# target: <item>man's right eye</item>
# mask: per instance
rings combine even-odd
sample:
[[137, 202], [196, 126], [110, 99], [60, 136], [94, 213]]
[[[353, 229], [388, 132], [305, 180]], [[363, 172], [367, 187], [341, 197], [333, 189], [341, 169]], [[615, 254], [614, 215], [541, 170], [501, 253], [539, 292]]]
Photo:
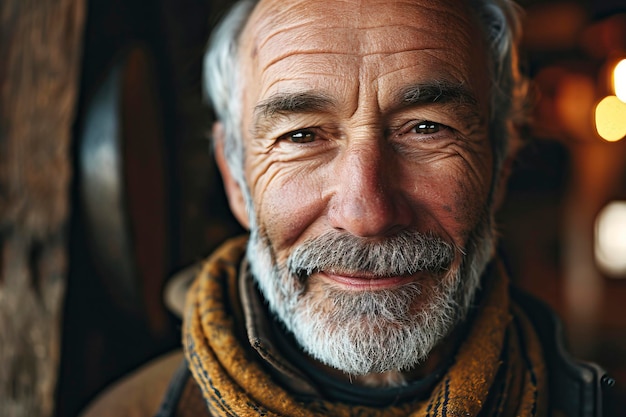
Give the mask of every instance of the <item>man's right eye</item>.
[[299, 130], [297, 131], [293, 131], [279, 137], [279, 140], [286, 140], [291, 142], [300, 144], [303, 143], [309, 143], [315, 141], [317, 135], [313, 131], [309, 130]]

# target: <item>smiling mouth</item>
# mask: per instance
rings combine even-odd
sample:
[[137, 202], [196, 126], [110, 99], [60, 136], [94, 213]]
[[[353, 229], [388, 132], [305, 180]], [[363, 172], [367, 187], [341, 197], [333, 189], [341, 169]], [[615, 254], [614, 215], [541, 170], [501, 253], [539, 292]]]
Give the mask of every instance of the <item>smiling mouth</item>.
[[405, 285], [423, 279], [424, 272], [411, 275], [391, 276], [373, 276], [369, 274], [350, 274], [334, 272], [328, 272], [324, 271], [317, 274], [325, 281], [329, 281], [340, 286], [344, 289], [354, 291], [366, 291], [390, 289]]

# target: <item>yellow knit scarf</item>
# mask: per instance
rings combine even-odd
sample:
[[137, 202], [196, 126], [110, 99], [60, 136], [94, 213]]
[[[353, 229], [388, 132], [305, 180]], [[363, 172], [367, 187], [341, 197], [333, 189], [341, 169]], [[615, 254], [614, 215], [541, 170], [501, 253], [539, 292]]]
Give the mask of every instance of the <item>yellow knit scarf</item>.
[[236, 294], [238, 270], [245, 248], [245, 238], [238, 238], [225, 243], [207, 262], [188, 295], [183, 336], [186, 357], [194, 377], [201, 389], [211, 415], [248, 417], [267, 416], [336, 416], [340, 417], [357, 416], [412, 416], [416, 417], [485, 416], [545, 416], [547, 412], [547, 381], [540, 345], [532, 326], [521, 310], [509, 302], [507, 277], [499, 270], [475, 317], [467, 338], [460, 347], [450, 368], [433, 389], [431, 396], [424, 400], [383, 408], [364, 407], [319, 400], [305, 404], [293, 398], [288, 391], [274, 382], [258, 363], [250, 360], [236, 333], [233, 303], [237, 298]]

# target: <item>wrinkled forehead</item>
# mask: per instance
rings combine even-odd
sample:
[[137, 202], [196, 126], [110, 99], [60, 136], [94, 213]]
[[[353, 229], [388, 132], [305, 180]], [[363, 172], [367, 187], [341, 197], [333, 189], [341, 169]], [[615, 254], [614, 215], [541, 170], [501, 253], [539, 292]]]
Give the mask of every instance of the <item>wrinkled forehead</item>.
[[[438, 43], [461, 42], [457, 47], [469, 49], [473, 42], [482, 41], [482, 36], [475, 17], [467, 1], [459, 0], [411, 0], [399, 1], [377, 0], [261, 0], [255, 8], [242, 33], [240, 52], [250, 58], [261, 61], [274, 59], [263, 53], [277, 53], [276, 46], [282, 47], [287, 54], [291, 42], [305, 43], [312, 53], [319, 51], [342, 53], [358, 53], [361, 48], [369, 53], [388, 53], [404, 49], [425, 49], [432, 43], [435, 48], [440, 47]], [[390, 38], [395, 40], [394, 51], [389, 51], [390, 43], [379, 40]]]
[[[389, 102], [387, 95], [396, 90], [399, 82], [416, 83], [442, 82], [462, 85], [476, 93], [483, 109], [487, 106], [490, 84], [484, 37], [468, 1], [460, 0], [408, 0], [402, 1], [368, 0], [261, 0], [254, 9], [241, 34], [239, 49], [239, 64], [244, 97], [244, 121], [254, 103], [287, 89], [310, 89], [333, 93], [342, 100], [347, 100], [364, 85], [377, 90], [383, 107]], [[338, 83], [345, 88], [337, 91]]]

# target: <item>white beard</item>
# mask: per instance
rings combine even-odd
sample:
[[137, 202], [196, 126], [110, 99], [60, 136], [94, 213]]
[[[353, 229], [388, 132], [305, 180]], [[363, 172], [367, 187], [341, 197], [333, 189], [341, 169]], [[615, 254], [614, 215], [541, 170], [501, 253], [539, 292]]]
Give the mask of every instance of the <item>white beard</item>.
[[[344, 251], [337, 249], [337, 241], [348, 240], [339, 244], [356, 243], [360, 238], [343, 236], [308, 251], [295, 248], [286, 265], [278, 265], [273, 255], [273, 248], [256, 226], [253, 230], [246, 250], [252, 273], [271, 310], [292, 334], [304, 351], [320, 362], [351, 375], [359, 375], [408, 370], [424, 361], [432, 350], [467, 314], [480, 283], [480, 278], [493, 253], [493, 237], [491, 216], [485, 215], [484, 220], [475, 229], [466, 246], [467, 253], [463, 256], [448, 245], [448, 269], [425, 282], [418, 281], [393, 289], [370, 291], [343, 291], [331, 285], [321, 284], [312, 289], [306, 282], [309, 274], [326, 269], [335, 262], [342, 262], [342, 257], [349, 259], [347, 268], [364, 268], [381, 276], [402, 275], [402, 271], [412, 274], [426, 265], [420, 265], [422, 257], [409, 254], [387, 252], [376, 244], [369, 244], [369, 248], [357, 251], [349, 247]], [[436, 250], [425, 255], [433, 259], [447, 256]], [[461, 262], [450, 262], [453, 258], [464, 256]], [[304, 261], [297, 259], [304, 252]], [[405, 246], [400, 242], [399, 251]]]

